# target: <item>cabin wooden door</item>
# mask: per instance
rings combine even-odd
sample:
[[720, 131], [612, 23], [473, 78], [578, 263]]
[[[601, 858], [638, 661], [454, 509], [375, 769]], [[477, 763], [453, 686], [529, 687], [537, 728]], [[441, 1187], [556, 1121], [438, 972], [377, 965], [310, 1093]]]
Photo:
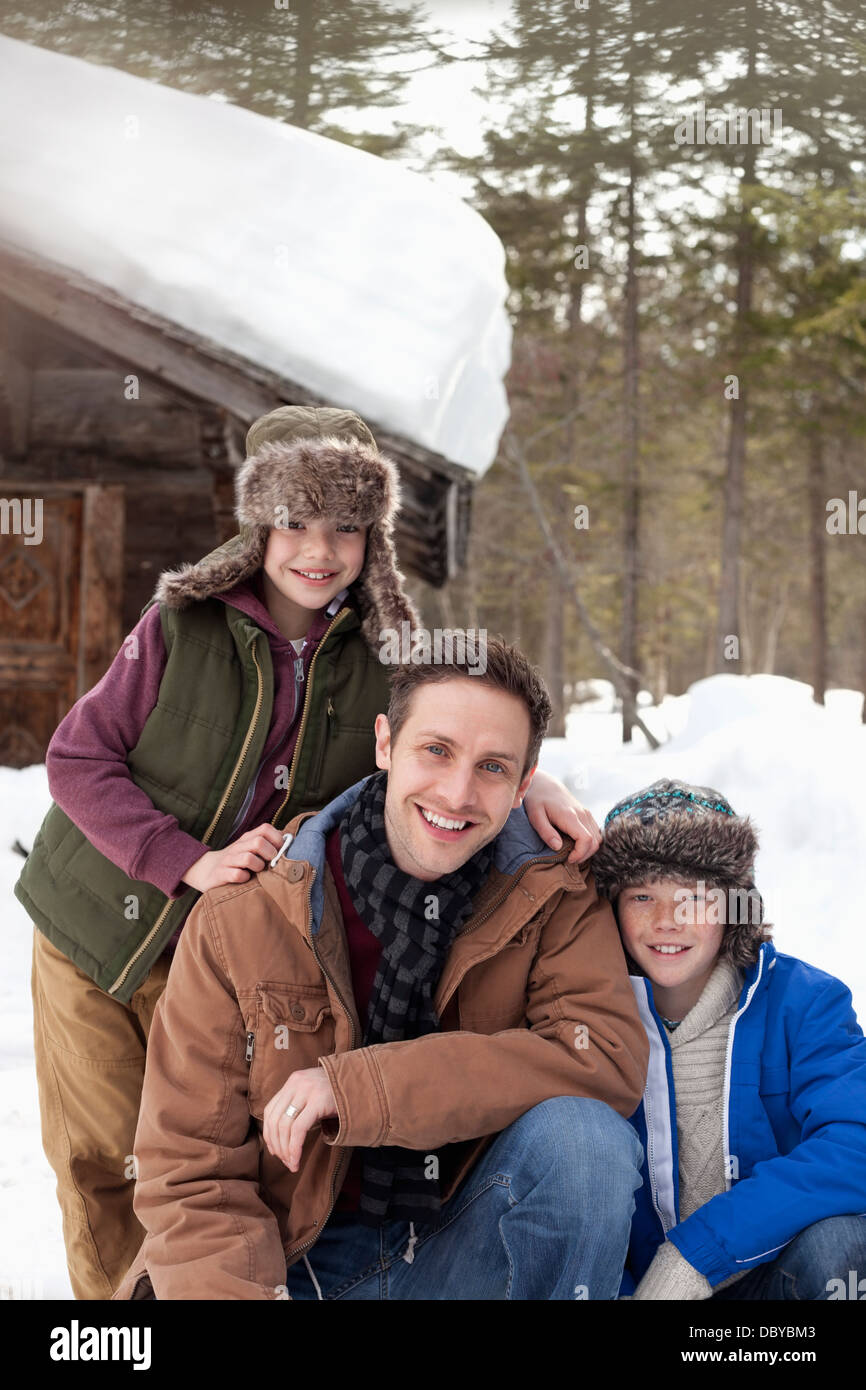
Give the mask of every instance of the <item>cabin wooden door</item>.
[[52, 733], [72, 704], [101, 677], [120, 645], [125, 512], [123, 487], [82, 482], [25, 484], [0, 476], [0, 765], [20, 767], [43, 761]]

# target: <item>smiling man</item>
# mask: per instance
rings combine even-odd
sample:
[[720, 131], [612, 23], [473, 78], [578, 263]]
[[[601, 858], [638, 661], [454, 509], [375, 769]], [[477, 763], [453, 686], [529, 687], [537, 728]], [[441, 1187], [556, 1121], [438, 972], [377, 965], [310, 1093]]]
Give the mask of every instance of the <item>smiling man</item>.
[[615, 1299], [619, 1286], [643, 1152], [628, 1119], [643, 1092], [648, 1051], [611, 910], [564, 847], [554, 852], [531, 830], [522, 808], [551, 710], [544, 684], [518, 648], [491, 641], [483, 677], [458, 663], [400, 667], [393, 679], [388, 715], [376, 719], [377, 772], [313, 815], [294, 820], [285, 851], [248, 883], [206, 891], [192, 913], [153, 1023], [136, 1148], [138, 1175], [135, 1210], [149, 1234], [117, 1297], [175, 1299]]

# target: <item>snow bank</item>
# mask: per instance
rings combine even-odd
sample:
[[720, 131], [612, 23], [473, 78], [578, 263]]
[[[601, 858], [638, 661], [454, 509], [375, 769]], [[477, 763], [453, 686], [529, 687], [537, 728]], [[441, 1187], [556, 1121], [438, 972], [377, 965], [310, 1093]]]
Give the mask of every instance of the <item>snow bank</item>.
[[30, 982], [33, 927], [12, 891], [24, 861], [12, 848], [16, 839], [29, 850], [50, 802], [44, 765], [20, 770], [0, 768], [0, 893], [4, 907], [4, 929], [0, 942], [0, 1206], [0, 1298], [71, 1298], [53, 1173], [42, 1151], [33, 1051]]
[[223, 102], [180, 92], [113, 69], [0, 36], [0, 238], [74, 268], [137, 303], [380, 423], [480, 473], [491, 464], [508, 413], [503, 381], [511, 357], [503, 247], [489, 225], [459, 198], [397, 164]]
[[624, 795], [667, 775], [722, 791], [738, 813], [751, 815], [762, 839], [756, 874], [778, 948], [841, 977], [852, 989], [861, 1022], [866, 1024], [866, 954], [862, 904], [856, 877], [866, 839], [866, 729], [860, 721], [863, 694], [851, 691], [830, 691], [824, 709], [812, 702], [810, 686], [781, 677], [718, 675], [695, 683], [686, 695], [641, 712], [654, 732], [673, 734], [660, 750], [652, 752], [639, 734], [631, 751], [619, 743], [621, 724], [611, 699], [570, 715], [566, 740], [547, 740], [541, 766], [564, 778], [601, 824], [607, 811]]

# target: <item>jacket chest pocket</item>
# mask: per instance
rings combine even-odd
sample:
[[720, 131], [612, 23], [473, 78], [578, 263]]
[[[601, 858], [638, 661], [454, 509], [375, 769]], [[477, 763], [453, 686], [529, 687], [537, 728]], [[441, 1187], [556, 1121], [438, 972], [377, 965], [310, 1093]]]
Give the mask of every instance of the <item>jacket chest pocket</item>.
[[266, 1105], [281, 1088], [292, 1072], [317, 1066], [319, 1057], [332, 1054], [334, 1047], [334, 1021], [327, 989], [323, 987], [268, 982], [257, 985], [255, 1001], [251, 1001], [247, 1014], [246, 1059], [250, 1069], [248, 1085], [250, 1112], [261, 1120]]

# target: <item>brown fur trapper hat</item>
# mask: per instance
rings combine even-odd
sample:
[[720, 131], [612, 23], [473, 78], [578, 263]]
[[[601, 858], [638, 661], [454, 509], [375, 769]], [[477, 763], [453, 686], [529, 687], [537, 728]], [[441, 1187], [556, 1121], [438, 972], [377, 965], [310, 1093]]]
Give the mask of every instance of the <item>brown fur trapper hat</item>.
[[[749, 818], [737, 816], [727, 801], [714, 789], [662, 778], [651, 785], [628, 796], [612, 808], [605, 819], [603, 842], [590, 864], [600, 895], [614, 902], [623, 889], [642, 883], [666, 879], [687, 885], [702, 880], [707, 889], [740, 890], [743, 898], [731, 901], [722, 951], [735, 965], [748, 965], [756, 958], [759, 945], [770, 934], [763, 922], [763, 904], [754, 882], [754, 863], [758, 848], [757, 830]], [[737, 920], [738, 905], [745, 920]]]
[[175, 609], [225, 591], [261, 569], [270, 529], [288, 518], [302, 522], [324, 515], [339, 515], [341, 521], [368, 527], [365, 565], [350, 591], [358, 600], [365, 639], [372, 648], [378, 647], [382, 628], [398, 628], [402, 620], [417, 625], [417, 615], [403, 588], [392, 537], [401, 495], [397, 466], [379, 452], [372, 433], [360, 417], [350, 411], [329, 407], [281, 406], [253, 423], [246, 437], [247, 457], [236, 474], [235, 493], [239, 534], [195, 564], [162, 573], [154, 597]]

